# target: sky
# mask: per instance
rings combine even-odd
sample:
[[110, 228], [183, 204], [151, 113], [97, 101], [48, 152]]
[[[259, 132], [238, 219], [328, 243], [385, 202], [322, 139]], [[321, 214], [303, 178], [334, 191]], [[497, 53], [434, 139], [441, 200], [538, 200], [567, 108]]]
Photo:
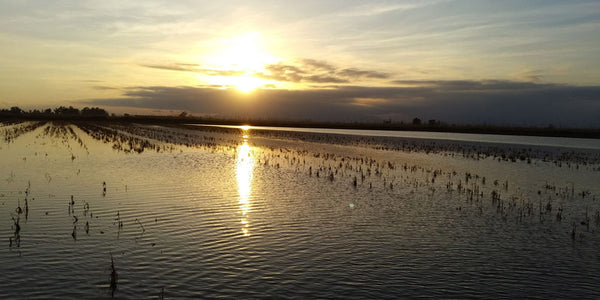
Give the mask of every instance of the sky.
[[32, 1], [0, 0], [0, 107], [18, 106], [24, 109], [40, 109], [59, 106], [99, 106], [112, 113], [157, 114], [176, 114], [185, 111], [195, 116], [289, 120], [380, 122], [386, 120], [410, 122], [414, 117], [439, 120], [443, 122], [531, 126], [600, 127], [600, 1], [467, 1], [455, 0], [391, 1], [268, 1], [160, 1], [156, 0], [138, 1]]

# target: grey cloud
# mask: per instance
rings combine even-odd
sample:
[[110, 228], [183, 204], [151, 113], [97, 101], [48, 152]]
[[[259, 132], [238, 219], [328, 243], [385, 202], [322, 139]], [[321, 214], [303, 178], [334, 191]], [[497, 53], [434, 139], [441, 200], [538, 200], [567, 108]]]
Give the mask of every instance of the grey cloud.
[[475, 90], [482, 91], [504, 90], [509, 91], [514, 90], [537, 89], [547, 89], [545, 88], [560, 86], [556, 84], [539, 84], [531, 82], [526, 82], [502, 80], [483, 80], [479, 81], [465, 80], [451, 80], [447, 81], [437, 80], [395, 80], [390, 83], [401, 85], [405, 85], [413, 87], [423, 87], [449, 91], [471, 91]]
[[356, 78], [364, 77], [367, 78], [384, 79], [389, 78], [389, 75], [385, 73], [375, 71], [371, 71], [361, 70], [354, 68], [347, 68], [349, 69], [344, 69], [338, 72], [338, 74], [345, 77]]
[[331, 75], [333, 76], [323, 75], [311, 75], [303, 78], [304, 80], [305, 81], [313, 83], [349, 83], [349, 81], [345, 79]]
[[528, 69], [524, 69], [526, 70], [523, 70], [517, 74], [518, 78], [529, 81], [534, 82], [538, 82], [543, 78], [542, 71], [540, 70]]
[[[600, 86], [589, 86], [585, 87], [553, 84], [539, 84], [524, 82], [496, 81], [404, 81], [404, 84], [413, 82], [413, 86], [376, 87], [344, 86], [328, 89], [296, 90], [264, 89], [248, 94], [243, 94], [231, 89], [220, 89], [196, 87], [138, 87], [125, 90], [122, 98], [85, 100], [87, 104], [98, 106], [124, 106], [155, 109], [170, 109], [217, 115], [224, 117], [239, 117], [308, 120], [353, 121], [379, 121], [393, 115], [399, 120], [408, 121], [415, 117], [426, 119], [435, 119], [450, 123], [468, 123], [512, 125], [545, 126], [552, 124], [556, 126], [600, 127]], [[359, 105], [363, 101], [368, 105]]]
[[302, 64], [306, 67], [329, 72], [333, 72], [337, 69], [334, 66], [324, 61], [321, 61], [313, 59], [302, 59]]
[[299, 82], [303, 81], [303, 77], [305, 72], [299, 68], [295, 66], [279, 64], [266, 65], [265, 69], [271, 74], [267, 74], [261, 73], [255, 74], [255, 76], [260, 77], [267, 79], [279, 81], [292, 82]]
[[256, 76], [267, 79], [281, 81], [299, 83], [308, 83], [325, 84], [332, 83], [334, 84], [349, 83], [366, 79], [384, 79], [389, 78], [389, 74], [376, 71], [353, 68], [340, 69], [333, 65], [326, 62], [312, 59], [303, 59], [297, 64], [287, 64], [281, 63], [268, 65], [264, 68], [268, 71], [268, 74], [262, 73], [256, 74]]

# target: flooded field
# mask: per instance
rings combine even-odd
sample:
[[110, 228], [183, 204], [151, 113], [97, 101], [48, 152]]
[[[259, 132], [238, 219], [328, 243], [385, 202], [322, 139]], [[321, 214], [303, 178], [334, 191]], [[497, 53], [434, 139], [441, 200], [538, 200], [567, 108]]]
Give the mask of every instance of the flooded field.
[[170, 127], [113, 123], [24, 122], [0, 124], [0, 249], [0, 299], [96, 298], [137, 299], [224, 298], [316, 298], [369, 299], [430, 297], [439, 298], [600, 298], [600, 151], [595, 142], [564, 139], [540, 142], [519, 136], [514, 143], [488, 137], [466, 140], [459, 135], [451, 138], [354, 135], [339, 131], [309, 132], [239, 127], [190, 126]]

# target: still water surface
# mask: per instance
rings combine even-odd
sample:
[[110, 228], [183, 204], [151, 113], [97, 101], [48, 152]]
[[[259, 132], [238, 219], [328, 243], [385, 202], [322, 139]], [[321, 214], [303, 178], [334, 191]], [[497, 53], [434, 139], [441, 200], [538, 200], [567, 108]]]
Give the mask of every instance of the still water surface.
[[567, 148], [600, 150], [600, 139], [573, 138], [557, 137], [529, 136], [509, 135], [487, 134], [456, 133], [448, 132], [407, 131], [378, 130], [313, 128], [287, 127], [257, 126], [208, 125], [193, 124], [201, 127], [212, 126], [230, 128], [239, 128], [243, 127], [250, 130], [288, 131], [295, 132], [302, 132], [332, 134], [350, 135], [376, 137], [416, 138], [417, 139], [442, 140], [469, 142], [492, 143], [520, 145], [545, 146]]
[[[462, 298], [600, 298], [600, 234], [599, 172], [596, 164], [559, 165], [538, 160], [512, 162], [419, 152], [386, 151], [363, 147], [254, 137], [251, 130], [224, 132], [157, 127], [132, 126], [128, 128], [107, 125], [95, 129], [102, 138], [95, 139], [75, 125], [66, 125], [73, 133], [45, 129], [64, 125], [46, 124], [0, 145], [0, 235], [3, 241], [0, 253], [0, 298], [13, 299], [83, 298], [150, 299], [213, 298], [322, 298], [361, 299], [433, 297]], [[110, 288], [110, 254], [118, 274], [116, 289]], [[143, 140], [148, 142], [144, 151], [127, 151]], [[15, 222], [18, 218], [20, 245], [16, 245]], [[1, 130], [19, 125], [4, 125]]]

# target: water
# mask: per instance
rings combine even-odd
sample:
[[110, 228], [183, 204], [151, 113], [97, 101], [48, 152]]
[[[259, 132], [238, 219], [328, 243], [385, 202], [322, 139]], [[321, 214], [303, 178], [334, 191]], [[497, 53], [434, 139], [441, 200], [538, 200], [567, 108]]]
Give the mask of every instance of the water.
[[448, 132], [407, 131], [375, 130], [341, 129], [310, 128], [288, 127], [254, 126], [209, 125], [193, 124], [201, 127], [212, 126], [230, 128], [239, 128], [243, 127], [250, 130], [288, 131], [293, 132], [301, 132], [331, 134], [350, 135], [377, 137], [388, 137], [405, 138], [454, 141], [468, 142], [491, 143], [518, 145], [544, 146], [581, 149], [589, 149], [600, 150], [600, 139], [573, 138], [557, 137], [529, 136], [509, 135], [487, 134], [456, 133]]
[[[3, 238], [0, 254], [0, 298], [14, 299], [83, 298], [151, 299], [210, 298], [400, 298], [430, 297], [467, 298], [598, 298], [600, 228], [597, 220], [600, 171], [598, 163], [564, 160], [500, 161], [492, 157], [475, 159], [450, 152], [392, 151], [357, 145], [301, 141], [288, 136], [254, 135], [252, 130], [208, 128], [193, 129], [145, 126], [45, 124], [0, 145], [2, 164], [0, 171], [0, 234]], [[112, 253], [118, 277], [115, 291], [110, 288], [110, 257]], [[20, 246], [16, 246], [13, 216], [19, 219]], [[23, 125], [3, 125], [0, 130], [5, 138], [8, 131]], [[16, 207], [24, 209], [27, 198], [27, 213], [17, 214]], [[102, 140], [91, 138], [83, 129]]]

